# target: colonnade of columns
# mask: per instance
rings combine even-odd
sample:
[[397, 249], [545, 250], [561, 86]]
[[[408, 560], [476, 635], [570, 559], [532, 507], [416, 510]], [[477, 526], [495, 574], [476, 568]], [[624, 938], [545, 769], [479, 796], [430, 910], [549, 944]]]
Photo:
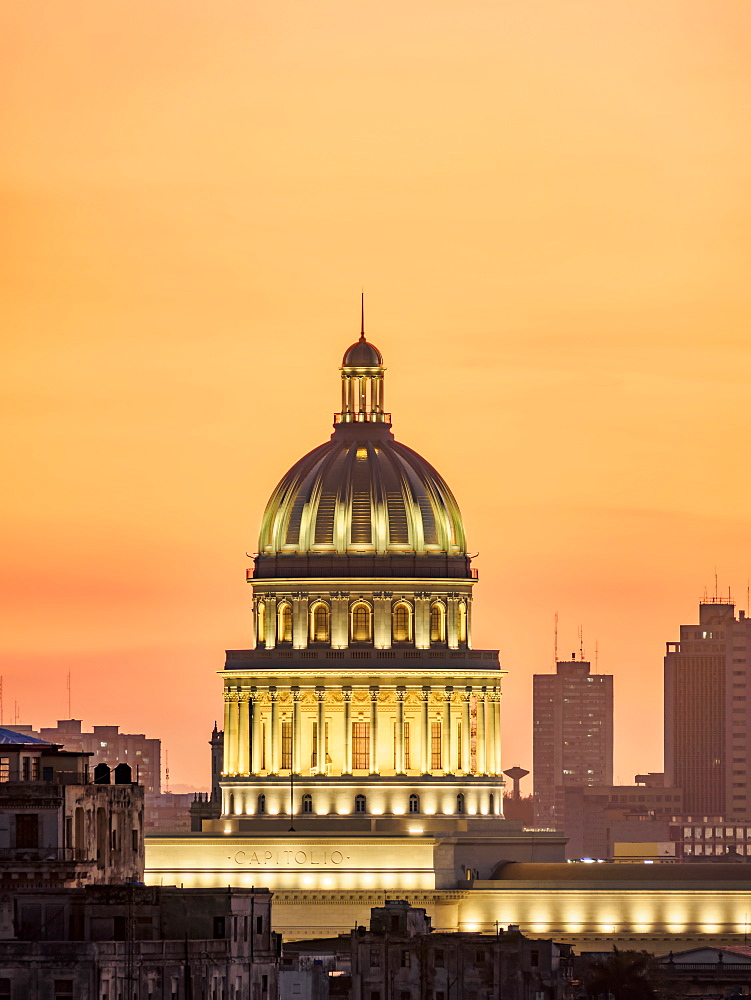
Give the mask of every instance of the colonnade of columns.
[[[337, 774], [353, 774], [353, 767], [371, 774], [396, 773], [501, 775], [500, 742], [500, 690], [496, 687], [433, 685], [387, 687], [379, 685], [331, 687], [271, 686], [246, 688], [230, 685], [224, 691], [224, 775], [276, 774], [291, 771], [296, 774], [328, 773], [327, 754], [334, 753], [330, 771]], [[353, 721], [367, 721], [368, 765], [353, 759]], [[315, 724], [315, 743], [303, 735], [303, 718]], [[407, 707], [409, 692], [419, 695], [419, 708]], [[314, 695], [314, 702], [302, 709], [305, 690]], [[380, 729], [394, 720], [393, 750], [388, 726], [382, 734]], [[353, 719], [353, 694], [367, 695], [357, 700], [357, 717]], [[288, 727], [286, 752], [283, 746], [282, 721]], [[392, 693], [394, 697], [387, 702], [380, 701], [382, 693]], [[331, 744], [327, 736], [327, 725], [332, 724]], [[330, 698], [334, 691], [341, 694], [341, 701]], [[409, 761], [407, 757], [407, 737], [410, 741]], [[472, 761], [472, 742], [476, 751]]]
[[[358, 594], [329, 592], [321, 595], [298, 593], [285, 595], [269, 594], [255, 594], [254, 611], [256, 634], [263, 648], [270, 650], [279, 645], [279, 611], [285, 604], [290, 606], [292, 617], [292, 648], [303, 649], [315, 644], [312, 635], [311, 608], [321, 601], [328, 607], [330, 618], [330, 641], [324, 644], [332, 649], [345, 649], [351, 645], [351, 631], [350, 614], [353, 604], [362, 600], [369, 606], [372, 615], [371, 632], [373, 649], [388, 649], [402, 645], [394, 642], [392, 614], [394, 605], [403, 601], [409, 605], [411, 617], [411, 639], [409, 644], [417, 649], [428, 649], [435, 645], [430, 638], [430, 612], [432, 604], [439, 603], [445, 611], [445, 636], [440, 645], [449, 649], [457, 649], [471, 646], [471, 593], [420, 593], [401, 596], [390, 591]], [[464, 635], [460, 626], [460, 604], [465, 607]], [[263, 625], [259, 627], [259, 608], [263, 606]]]

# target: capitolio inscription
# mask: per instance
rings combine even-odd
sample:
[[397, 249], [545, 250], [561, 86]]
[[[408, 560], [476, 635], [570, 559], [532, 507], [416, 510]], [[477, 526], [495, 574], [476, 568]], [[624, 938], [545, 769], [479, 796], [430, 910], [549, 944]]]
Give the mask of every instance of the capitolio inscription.
[[342, 851], [319, 848], [310, 848], [306, 850], [300, 849], [262, 850], [249, 849], [236, 851], [233, 855], [228, 855], [228, 860], [234, 861], [238, 866], [261, 867], [269, 866], [278, 867], [296, 867], [309, 866], [313, 867], [332, 866], [339, 866], [345, 861], [349, 861], [351, 857], [343, 855]]

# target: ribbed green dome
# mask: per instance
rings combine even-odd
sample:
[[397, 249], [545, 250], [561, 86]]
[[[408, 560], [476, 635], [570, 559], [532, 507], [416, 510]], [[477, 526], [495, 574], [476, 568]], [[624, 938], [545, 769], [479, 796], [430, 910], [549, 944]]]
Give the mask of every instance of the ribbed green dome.
[[266, 507], [258, 547], [259, 556], [328, 554], [421, 555], [463, 556], [467, 551], [461, 513], [450, 489], [433, 467], [414, 451], [395, 441], [387, 426], [375, 424], [337, 425], [330, 441], [311, 451], [293, 466], [278, 485]]

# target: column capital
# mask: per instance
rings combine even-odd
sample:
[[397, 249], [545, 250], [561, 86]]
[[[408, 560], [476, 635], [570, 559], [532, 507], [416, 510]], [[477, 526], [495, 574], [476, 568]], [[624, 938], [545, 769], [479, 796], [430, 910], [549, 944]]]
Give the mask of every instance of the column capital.
[[470, 700], [473, 690], [471, 686], [466, 686], [460, 693], [461, 700], [464, 702], [468, 702]]
[[278, 694], [277, 687], [275, 686], [270, 686], [268, 690], [270, 698], [272, 702], [276, 702]]
[[396, 689], [396, 698], [398, 702], [404, 702], [406, 695], [406, 688], [403, 686], [398, 686]]
[[321, 686], [317, 686], [315, 690], [316, 696], [319, 703], [323, 703], [325, 699], [326, 691], [325, 687]]
[[369, 689], [370, 698], [371, 702], [377, 702], [380, 692], [380, 688], [376, 685], [372, 685]]
[[299, 702], [301, 698], [301, 691], [299, 686], [292, 686], [291, 691], [292, 697], [294, 702]]
[[448, 702], [453, 695], [454, 689], [453, 685], [446, 685], [445, 690], [445, 697]]
[[342, 688], [342, 693], [343, 701], [347, 703], [351, 703], [353, 691], [351, 687], [347, 686]]
[[423, 702], [428, 703], [430, 696], [432, 690], [430, 686], [424, 685], [420, 692], [420, 697]]

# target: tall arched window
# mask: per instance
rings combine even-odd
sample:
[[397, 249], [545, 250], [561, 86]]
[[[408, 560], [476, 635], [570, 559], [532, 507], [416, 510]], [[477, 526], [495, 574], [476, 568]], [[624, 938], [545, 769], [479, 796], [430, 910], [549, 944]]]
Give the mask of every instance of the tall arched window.
[[234, 815], [235, 810], [234, 805], [235, 801], [233, 792], [231, 793], [229, 799], [229, 811], [230, 815]]
[[430, 641], [433, 643], [443, 643], [446, 639], [446, 613], [444, 605], [437, 601], [430, 605]]
[[355, 813], [362, 814], [366, 813], [366, 798], [363, 794], [358, 794], [355, 798]]
[[328, 606], [324, 602], [320, 602], [313, 605], [310, 615], [310, 638], [312, 642], [319, 642], [326, 643], [330, 642], [330, 614]]
[[351, 613], [351, 638], [353, 642], [368, 642], [372, 641], [372, 615], [370, 606], [362, 601], [352, 606]]
[[266, 799], [264, 794], [259, 794], [257, 800], [257, 814], [265, 814], [266, 810]]
[[409, 796], [409, 812], [413, 814], [420, 812], [420, 800], [417, 794], [414, 793]]
[[456, 814], [465, 814], [465, 797], [463, 793], [458, 793], [456, 799]]
[[292, 609], [290, 603], [284, 602], [279, 606], [278, 613], [278, 643], [292, 643]]
[[307, 793], [302, 796], [302, 813], [312, 813], [312, 796]]
[[412, 638], [412, 620], [411, 607], [405, 602], [399, 602], [394, 607], [392, 613], [392, 638], [394, 642], [409, 642]]
[[256, 630], [258, 643], [265, 644], [266, 638], [266, 606], [264, 601], [259, 601], [257, 605], [257, 623]]
[[467, 604], [463, 601], [459, 603], [458, 610], [458, 641], [463, 644], [467, 642]]
[[494, 816], [495, 813], [495, 798], [493, 793], [490, 793], [489, 798], [489, 813]]

